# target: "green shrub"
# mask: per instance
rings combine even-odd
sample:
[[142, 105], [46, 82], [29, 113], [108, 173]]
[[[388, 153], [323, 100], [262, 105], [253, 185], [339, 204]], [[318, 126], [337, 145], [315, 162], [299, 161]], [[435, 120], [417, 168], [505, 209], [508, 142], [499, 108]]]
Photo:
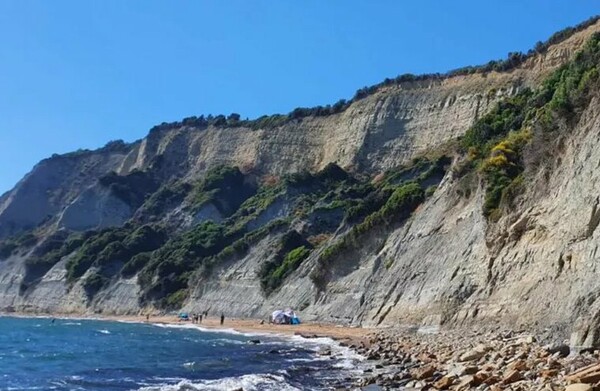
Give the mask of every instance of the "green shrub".
[[141, 270], [138, 279], [147, 299], [151, 299], [165, 297], [178, 290], [187, 288], [187, 282], [191, 272], [201, 266], [203, 260], [220, 253], [233, 239], [225, 235], [225, 226], [208, 221], [198, 225], [188, 232], [170, 240], [163, 246], [152, 253], [150, 260]]
[[166, 309], [180, 309], [183, 305], [188, 296], [188, 289], [181, 289], [169, 295], [165, 298], [163, 305]]
[[264, 274], [261, 278], [261, 286], [267, 295], [277, 289], [285, 279], [288, 276], [299, 267], [302, 262], [309, 256], [310, 250], [305, 246], [301, 246], [292, 250], [286, 254], [282, 261], [278, 266], [275, 264], [270, 264], [261, 272]]
[[243, 202], [256, 193], [256, 189], [245, 177], [237, 167], [222, 166], [218, 166], [209, 170], [202, 182], [194, 189], [191, 201], [194, 209], [198, 209], [205, 204], [209, 202], [213, 203], [220, 213], [226, 216], [233, 214]]
[[390, 269], [392, 267], [394, 262], [394, 258], [387, 258], [384, 263], [384, 266], [386, 270]]
[[158, 190], [148, 197], [138, 211], [137, 214], [146, 218], [156, 218], [172, 207], [176, 206], [184, 200], [192, 190], [192, 185], [188, 183], [179, 181], [177, 181], [161, 186]]
[[138, 272], [147, 264], [149, 263], [152, 256], [150, 252], [143, 252], [138, 254], [137, 254], [130, 259], [127, 263], [125, 263], [120, 272], [122, 276], [126, 277], [126, 278], [134, 276]]
[[101, 275], [97, 273], [92, 273], [84, 280], [83, 287], [88, 297], [92, 297], [99, 291], [108, 283], [108, 279]]
[[425, 197], [428, 198], [432, 196], [436, 192], [437, 188], [437, 186], [436, 185], [432, 185], [428, 187], [427, 188], [425, 192]]
[[13, 253], [18, 247], [17, 243], [13, 241], [9, 240], [6, 240], [0, 243], [0, 259], [5, 259], [11, 256]]
[[354, 226], [341, 238], [336, 242], [324, 249], [318, 258], [316, 268], [311, 272], [310, 277], [315, 285], [322, 288], [325, 283], [329, 269], [329, 264], [341, 254], [348, 251], [357, 250], [368, 234], [375, 228], [384, 229], [394, 226], [409, 217], [412, 212], [416, 209], [425, 198], [424, 191], [418, 183], [412, 182], [399, 187], [394, 191], [383, 206], [377, 211], [366, 217], [363, 222]]
[[130, 206], [136, 208], [142, 205], [146, 197], [154, 192], [158, 189], [158, 185], [151, 175], [145, 172], [139, 171], [134, 171], [126, 175], [119, 175], [114, 172], [105, 175], [99, 179], [100, 185], [109, 189], [117, 197]]
[[[574, 60], [564, 65], [550, 75], [536, 91], [524, 90], [515, 96], [499, 102], [494, 109], [479, 120], [466, 133], [462, 141], [463, 149], [467, 151], [471, 164], [465, 167], [479, 167], [485, 181], [486, 193], [482, 212], [488, 217], [493, 216], [492, 220], [499, 218], [502, 199], [509, 201], [512, 196], [517, 194], [513, 191], [507, 191], [518, 177], [522, 185], [524, 166], [522, 152], [524, 148], [533, 138], [532, 132], [552, 132], [560, 129], [559, 124], [570, 122], [589, 101], [591, 92], [598, 88], [598, 63], [600, 63], [600, 34], [595, 33], [577, 54]], [[548, 148], [544, 145], [538, 145], [538, 149]], [[568, 125], [561, 127], [568, 130]]]
[[26, 232], [19, 235], [9, 238], [0, 241], [0, 260], [5, 259], [12, 255], [18, 251], [23, 251], [29, 249], [37, 244], [38, 238], [31, 232]]
[[167, 241], [167, 236], [163, 227], [151, 225], [146, 225], [138, 227], [127, 225], [123, 227], [113, 228], [109, 228], [89, 236], [77, 250], [77, 252], [66, 263], [68, 281], [72, 281], [80, 277], [93, 265], [103, 270], [114, 262], [118, 261], [126, 264], [134, 256], [140, 253], [152, 251], [162, 246]]
[[[262, 264], [258, 272], [258, 275], [261, 281], [261, 286], [263, 290], [267, 295], [279, 286], [282, 280], [283, 275], [274, 276], [274, 274], [283, 264], [288, 255], [295, 250], [296, 250], [295, 256], [300, 255], [308, 255], [308, 253], [304, 254], [304, 250], [298, 250], [301, 248], [308, 249], [312, 246], [304, 238], [304, 237], [294, 230], [290, 230], [281, 237], [278, 250], [273, 259]], [[286, 267], [294, 266], [292, 263], [292, 259], [290, 259]], [[279, 273], [283, 273], [288, 269], [281, 269]], [[305, 258], [296, 258], [300, 261]]]

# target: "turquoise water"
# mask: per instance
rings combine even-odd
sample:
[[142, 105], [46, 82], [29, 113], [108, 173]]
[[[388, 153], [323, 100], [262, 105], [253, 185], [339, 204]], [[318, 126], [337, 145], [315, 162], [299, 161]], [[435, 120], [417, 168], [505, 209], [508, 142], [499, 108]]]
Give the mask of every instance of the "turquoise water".
[[[0, 390], [142, 390], [146, 391], [209, 390], [263, 390], [326, 389], [330, 386], [344, 384], [343, 379], [361, 362], [346, 350], [334, 347], [334, 357], [321, 357], [315, 352], [329, 341], [292, 339], [203, 331], [191, 326], [166, 326], [86, 320], [57, 319], [0, 317]], [[249, 343], [254, 339], [260, 339], [260, 344]]]

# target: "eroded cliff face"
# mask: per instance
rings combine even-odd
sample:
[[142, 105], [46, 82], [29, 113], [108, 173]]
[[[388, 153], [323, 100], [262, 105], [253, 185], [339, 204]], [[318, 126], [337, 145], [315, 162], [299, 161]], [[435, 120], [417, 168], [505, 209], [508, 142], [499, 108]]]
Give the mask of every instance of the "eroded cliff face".
[[[226, 312], [228, 316], [263, 317], [276, 307], [299, 308], [304, 319], [376, 326], [404, 324], [468, 324], [475, 321], [489, 324], [555, 326], [562, 335], [573, 333], [573, 344], [598, 344], [600, 335], [595, 326], [600, 316], [597, 243], [600, 218], [600, 97], [596, 95], [561, 140], [552, 140], [555, 154], [529, 175], [530, 184], [517, 205], [491, 224], [482, 212], [485, 190], [476, 174], [467, 180], [449, 169], [433, 193], [401, 225], [373, 230], [357, 251], [336, 258], [325, 288], [317, 286], [311, 276], [325, 247], [316, 248], [278, 288], [266, 295], [257, 273], [265, 263], [277, 258], [277, 250], [283, 231], [274, 230], [258, 240], [243, 254], [227, 257], [208, 274], [194, 279], [183, 307], [191, 311]], [[382, 88], [338, 114], [294, 120], [271, 130], [239, 127], [198, 129], [189, 127], [156, 130], [140, 142], [44, 160], [0, 201], [0, 239], [35, 227], [46, 235], [59, 230], [78, 231], [124, 225], [138, 210], [98, 184], [99, 178], [113, 171], [120, 175], [149, 171], [162, 185], [176, 179], [188, 183], [202, 178], [210, 168], [221, 165], [242, 167], [256, 178], [304, 171], [316, 172], [334, 162], [347, 171], [370, 177], [407, 163], [418, 156], [434, 151], [460, 136], [500, 100], [528, 87], [536, 87], [548, 74], [571, 58], [600, 26], [596, 24], [535, 56], [511, 72], [478, 74], [414, 82]], [[108, 287], [91, 296], [82, 283], [95, 270], [89, 269], [80, 280], [67, 282], [67, 256], [52, 266], [31, 286], [22, 285], [31, 251], [0, 260], [0, 308], [23, 311], [133, 313], [152, 309], [152, 304], [140, 299], [141, 291], [136, 276], [113, 279]], [[188, 213], [179, 200], [161, 218], [184, 230], [209, 219], [220, 223], [227, 218], [213, 203]], [[289, 223], [296, 232], [311, 232], [311, 226], [330, 218], [333, 228], [325, 243], [332, 243], [346, 233], [349, 226], [321, 213]], [[277, 218], [295, 215], [294, 210], [282, 197], [247, 223], [248, 230], [258, 229]], [[466, 196], [462, 190], [466, 185], [472, 190]]]

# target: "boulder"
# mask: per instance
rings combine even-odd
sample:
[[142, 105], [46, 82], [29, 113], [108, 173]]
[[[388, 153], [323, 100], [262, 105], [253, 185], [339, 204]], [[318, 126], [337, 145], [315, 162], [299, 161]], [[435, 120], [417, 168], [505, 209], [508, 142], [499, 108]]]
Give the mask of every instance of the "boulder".
[[484, 345], [479, 345], [473, 349], [464, 353], [459, 357], [459, 361], [462, 362], [478, 360], [484, 356], [487, 352], [491, 350], [492, 349], [488, 346]]
[[544, 370], [540, 371], [540, 377], [545, 378], [550, 378], [554, 377], [559, 374], [558, 370], [554, 369], [542, 369]]
[[552, 344], [544, 346], [544, 348], [548, 353], [552, 355], [556, 353], [561, 357], [567, 357], [570, 353], [570, 348], [568, 345], [564, 344]]
[[414, 378], [419, 380], [431, 378], [435, 373], [435, 367], [431, 366], [425, 366], [416, 369], [411, 372], [411, 374]]
[[503, 384], [510, 384], [518, 381], [522, 379], [523, 377], [521, 373], [517, 370], [509, 370], [505, 375], [502, 380]]
[[472, 375], [478, 372], [479, 368], [476, 366], [470, 366], [459, 364], [453, 364], [446, 367], [446, 368], [448, 375], [452, 375], [456, 377], [460, 377], [466, 375]]
[[474, 377], [471, 375], [465, 375], [467, 376], [463, 376], [459, 379], [459, 383], [455, 390], [465, 390], [470, 389], [470, 388], [474, 381]]
[[512, 370], [524, 371], [528, 369], [528, 366], [524, 360], [523, 360], [520, 359], [513, 362], [508, 365], [508, 368]]
[[478, 386], [484, 383], [490, 376], [488, 373], [484, 372], [479, 372], [474, 375], [473, 376], [473, 380], [472, 385], [474, 386]]
[[565, 389], [565, 391], [592, 391], [593, 389], [593, 387], [589, 384], [579, 383], [575, 383], [577, 384], [572, 384], [567, 386]]
[[572, 383], [584, 383], [588, 384], [595, 383], [600, 381], [600, 364], [594, 364], [583, 368], [577, 371], [572, 373], [565, 378]]
[[455, 376], [445, 375], [433, 384], [434, 388], [438, 389], [439, 390], [445, 390], [447, 389], [454, 384], [455, 380]]

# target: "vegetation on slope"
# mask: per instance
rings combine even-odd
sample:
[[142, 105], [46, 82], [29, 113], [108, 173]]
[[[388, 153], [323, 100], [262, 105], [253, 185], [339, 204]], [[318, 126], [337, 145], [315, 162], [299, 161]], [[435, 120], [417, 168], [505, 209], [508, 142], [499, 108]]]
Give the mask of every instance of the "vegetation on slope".
[[[136, 226], [129, 224], [122, 227], [105, 229], [98, 232], [86, 232], [86, 238], [80, 245], [66, 263], [67, 273], [67, 280], [73, 281], [82, 276], [91, 266], [99, 269], [102, 274], [108, 277], [114, 275], [120, 268], [115, 267], [119, 265], [126, 265], [138, 254], [154, 250], [160, 247], [166, 240], [167, 235], [164, 229], [157, 225], [150, 225]], [[64, 250], [61, 251], [61, 255], [76, 245], [69, 247], [65, 244]]]
[[142, 171], [134, 171], [126, 175], [118, 175], [114, 171], [99, 178], [99, 183], [104, 187], [109, 189], [113, 194], [131, 207], [136, 208], [143, 204], [146, 197], [155, 192], [158, 188], [158, 184], [150, 174]]
[[255, 186], [249, 182], [237, 167], [217, 166], [208, 172], [201, 183], [198, 184], [192, 193], [192, 207], [197, 210], [202, 206], [208, 203], [213, 203], [222, 215], [228, 216], [235, 212], [244, 201], [253, 195], [256, 191]]
[[284, 279], [299, 267], [303, 260], [307, 258], [310, 253], [310, 244], [296, 231], [293, 230], [286, 233], [281, 239], [279, 249], [274, 259], [263, 264], [258, 274], [260, 278], [262, 290], [268, 295], [280, 286]]
[[36, 236], [31, 232], [25, 232], [25, 233], [0, 241], [0, 260], [5, 259], [18, 252], [23, 252], [23, 251], [32, 247], [36, 244], [38, 240]]
[[318, 259], [317, 265], [310, 275], [312, 281], [318, 288], [323, 288], [326, 283], [331, 264], [335, 260], [347, 252], [360, 250], [361, 245], [371, 232], [375, 229], [386, 229], [402, 222], [424, 201], [424, 190], [416, 181], [398, 186], [380, 209], [370, 214], [360, 223], [354, 226], [340, 239], [323, 250]]
[[[524, 185], [523, 173], [525, 169], [524, 152], [533, 139], [547, 140], [549, 135], [568, 128], [568, 123], [574, 121], [582, 108], [586, 107], [592, 91], [596, 90], [598, 83], [598, 67], [600, 63], [600, 34], [594, 34], [572, 61], [557, 70], [535, 91], [527, 89], [520, 92], [515, 96], [499, 102], [493, 110], [481, 118], [464, 136], [462, 142], [463, 147], [468, 156], [467, 162], [459, 171], [463, 173], [471, 169], [477, 168], [484, 178], [486, 185], [486, 196], [483, 209], [484, 214], [494, 220], [500, 217], [500, 205], [509, 203], [517, 192], [516, 188]], [[539, 141], [529, 154], [532, 161], [540, 159], [541, 153], [546, 147]]]
[[[437, 185], [443, 177], [450, 163], [450, 159], [446, 156], [442, 155], [428, 158], [424, 157], [415, 159], [411, 165], [392, 170], [378, 176], [370, 183], [362, 186], [358, 192], [362, 195], [367, 194], [361, 200], [355, 203], [346, 210], [346, 222], [354, 225], [340, 238], [322, 251], [319, 256], [316, 267], [312, 270], [310, 277], [314, 284], [322, 290], [325, 286], [334, 263], [346, 254], [357, 253], [365, 242], [374, 231], [386, 231], [395, 227], [408, 218], [411, 214], [426, 198], [426, 188]], [[433, 194], [430, 190], [429, 195]]]
[[[281, 243], [275, 256], [263, 264], [258, 271], [265, 294], [270, 294], [301, 265], [311, 252], [314, 244], [320, 246], [345, 221], [347, 225], [365, 220], [359, 227], [375, 224], [393, 214], [399, 195], [398, 188], [409, 180], [441, 179], [447, 159], [416, 160], [412, 166], [392, 171], [375, 181], [353, 177], [333, 162], [317, 173], [300, 172], [280, 177], [266, 177], [258, 189], [254, 185], [255, 181], [234, 167], [215, 167], [199, 183], [171, 182], [156, 189], [148, 174], [137, 172], [127, 176], [108, 174], [101, 183], [131, 205], [140, 205], [134, 218], [123, 226], [81, 233], [58, 232], [40, 243], [32, 233], [5, 241], [0, 248], [4, 254], [23, 252], [27, 248], [35, 248], [26, 262], [26, 274], [22, 287], [25, 291], [61, 260], [65, 261], [68, 282], [72, 284], [80, 280], [89, 299], [116, 279], [136, 277], [142, 292], [141, 301], [165, 308], [176, 308], [185, 300], [194, 284], [209, 276], [218, 265], [245, 256], [253, 245], [271, 235]], [[185, 231], [166, 226], [163, 217], [175, 207], [191, 213], [208, 202], [213, 203], [226, 218], [219, 222], [205, 220]], [[302, 231], [290, 230], [290, 223], [296, 219], [304, 220], [309, 227]]]

